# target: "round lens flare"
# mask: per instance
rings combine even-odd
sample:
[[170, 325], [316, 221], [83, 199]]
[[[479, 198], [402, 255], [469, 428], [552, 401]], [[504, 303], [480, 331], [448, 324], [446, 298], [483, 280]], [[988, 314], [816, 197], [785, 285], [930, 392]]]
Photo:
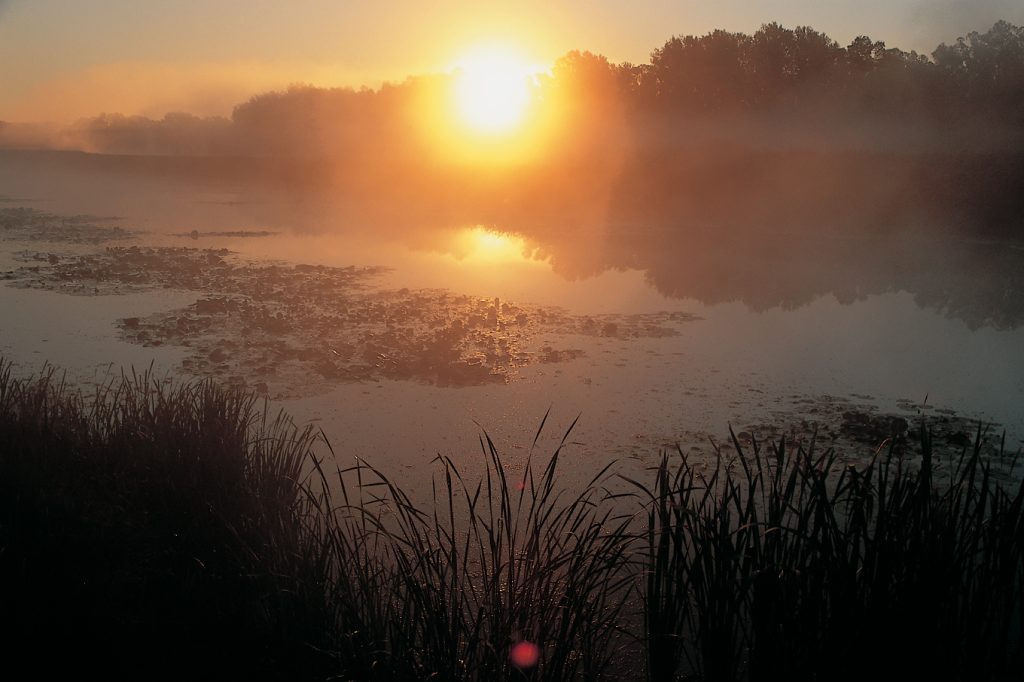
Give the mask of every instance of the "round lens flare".
[[491, 133], [509, 132], [523, 122], [531, 97], [531, 82], [533, 75], [531, 67], [513, 53], [499, 50], [480, 50], [468, 55], [458, 63], [455, 73], [455, 101], [457, 113], [466, 125], [478, 132]]
[[510, 660], [517, 668], [524, 669], [529, 669], [534, 667], [538, 664], [540, 656], [540, 650], [537, 644], [524, 640], [517, 643], [511, 647], [509, 655]]

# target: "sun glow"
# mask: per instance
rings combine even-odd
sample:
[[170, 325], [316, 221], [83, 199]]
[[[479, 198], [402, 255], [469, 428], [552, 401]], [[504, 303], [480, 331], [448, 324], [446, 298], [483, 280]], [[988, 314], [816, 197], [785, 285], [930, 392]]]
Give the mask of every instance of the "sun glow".
[[497, 169], [518, 167], [535, 162], [544, 157], [557, 130], [556, 109], [552, 107], [550, 66], [532, 60], [519, 50], [503, 43], [488, 43], [461, 52], [462, 57], [452, 60], [444, 73], [420, 80], [419, 101], [409, 109], [412, 123], [423, 133], [424, 152], [440, 163], [449, 163], [467, 167]]
[[454, 86], [455, 108], [462, 122], [477, 132], [494, 134], [511, 132], [522, 124], [531, 103], [531, 85], [537, 69], [531, 66], [513, 51], [499, 48], [480, 48], [469, 53], [456, 64]]

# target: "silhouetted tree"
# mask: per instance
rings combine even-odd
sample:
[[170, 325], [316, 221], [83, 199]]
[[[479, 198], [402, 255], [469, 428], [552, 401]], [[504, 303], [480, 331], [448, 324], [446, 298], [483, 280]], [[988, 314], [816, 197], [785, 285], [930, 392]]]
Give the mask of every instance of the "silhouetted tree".
[[[554, 151], [582, 159], [598, 159], [607, 148], [621, 150], [641, 138], [669, 157], [674, 143], [699, 137], [695, 130], [714, 131], [700, 140], [745, 135], [759, 143], [789, 134], [799, 136], [809, 130], [834, 142], [853, 129], [869, 147], [878, 148], [913, 135], [939, 147], [973, 125], [975, 138], [1008, 131], [1024, 138], [1024, 29], [1001, 20], [986, 32], [973, 32], [949, 45], [939, 45], [930, 57], [893, 48], [867, 36], [858, 36], [845, 47], [807, 25], [789, 29], [777, 23], [764, 24], [752, 35], [716, 30], [701, 36], [675, 36], [653, 51], [647, 64], [613, 64], [606, 57], [585, 51], [571, 51], [558, 60], [536, 90], [559, 108], [568, 124]], [[356, 167], [372, 158], [374, 165], [430, 163], [439, 150], [417, 139], [426, 94], [440, 102], [453, 76], [444, 74], [414, 78], [375, 89], [325, 88], [295, 85], [282, 92], [261, 93], [235, 108], [230, 121], [171, 114], [160, 121], [109, 114], [80, 122], [68, 134], [85, 148], [118, 153], [167, 154], [235, 153], [245, 155], [341, 159]]]
[[701, 38], [691, 36], [671, 38], [662, 48], [653, 51], [651, 59], [651, 72], [659, 102], [669, 111], [692, 113], [698, 112], [711, 113], [745, 108], [749, 103], [749, 78], [751, 74], [747, 66], [749, 36], [717, 30]]
[[960, 37], [954, 45], [940, 44], [932, 54], [935, 65], [941, 71], [946, 87], [958, 93], [964, 102], [968, 102], [972, 108], [984, 108], [995, 114], [1000, 114], [1019, 123], [1024, 115], [1024, 28], [1015, 26], [1005, 21], [999, 21], [986, 33], [971, 32], [966, 38]]

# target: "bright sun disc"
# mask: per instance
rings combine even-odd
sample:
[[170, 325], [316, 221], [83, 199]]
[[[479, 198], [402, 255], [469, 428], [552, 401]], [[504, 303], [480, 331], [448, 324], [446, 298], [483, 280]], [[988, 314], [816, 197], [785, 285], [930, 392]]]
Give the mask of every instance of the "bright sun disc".
[[475, 52], [459, 62], [456, 72], [455, 99], [457, 112], [464, 122], [473, 129], [480, 132], [495, 133], [507, 132], [522, 122], [530, 100], [531, 68], [510, 52], [494, 50]]

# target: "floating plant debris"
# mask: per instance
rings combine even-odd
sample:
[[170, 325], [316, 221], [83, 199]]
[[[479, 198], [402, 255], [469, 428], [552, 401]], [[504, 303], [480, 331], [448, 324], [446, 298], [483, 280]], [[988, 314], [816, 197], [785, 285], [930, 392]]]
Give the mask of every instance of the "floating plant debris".
[[85, 215], [61, 216], [26, 207], [0, 207], [0, 239], [7, 240], [79, 244], [98, 244], [127, 239], [136, 233], [110, 223], [119, 220], [115, 217], [102, 217]]
[[19, 258], [32, 263], [0, 275], [18, 287], [47, 289], [80, 295], [115, 294], [171, 289], [201, 292], [202, 296], [186, 308], [119, 320], [123, 339], [145, 345], [176, 345], [191, 349], [182, 369], [192, 374], [221, 377], [235, 384], [253, 385], [281, 397], [303, 395], [342, 381], [413, 380], [452, 387], [507, 382], [518, 368], [536, 362], [556, 364], [584, 356], [583, 349], [551, 345], [574, 336], [609, 337], [623, 340], [677, 335], [677, 325], [699, 318], [683, 312], [617, 315], [574, 315], [555, 307], [535, 306], [435, 289], [385, 289], [377, 281], [388, 269], [241, 262], [225, 249], [132, 246], [110, 247], [99, 253], [70, 256], [23, 252]]

